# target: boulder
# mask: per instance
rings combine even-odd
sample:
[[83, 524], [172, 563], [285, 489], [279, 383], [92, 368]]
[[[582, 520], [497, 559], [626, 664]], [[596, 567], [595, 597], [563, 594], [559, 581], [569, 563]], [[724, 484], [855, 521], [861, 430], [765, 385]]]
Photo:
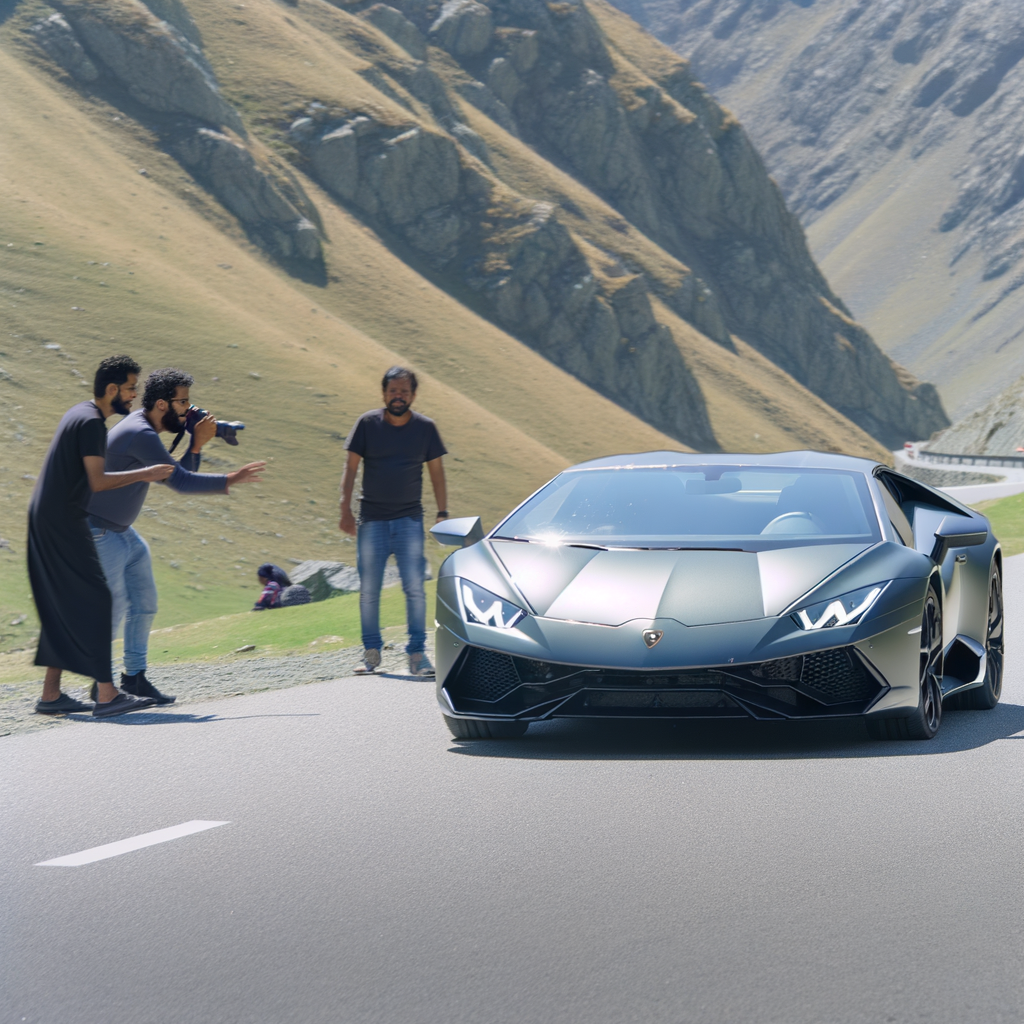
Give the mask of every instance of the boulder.
[[55, 13], [31, 27], [31, 31], [37, 42], [51, 58], [78, 81], [88, 84], [97, 80], [100, 74], [94, 63], [90, 60], [70, 25], [60, 13]]
[[[342, 594], [359, 592], [360, 588], [359, 574], [355, 567], [339, 562], [310, 560], [301, 563], [288, 573], [293, 585], [301, 585], [307, 589], [312, 601], [319, 601]], [[388, 587], [401, 583], [397, 567], [389, 562], [385, 567], [383, 586]], [[432, 578], [428, 568], [425, 579]]]
[[493, 17], [489, 8], [472, 0], [446, 0], [438, 17], [431, 27], [429, 33], [432, 42], [459, 58], [473, 57], [482, 54], [490, 45], [494, 30]]
[[419, 29], [398, 10], [386, 4], [378, 3], [361, 12], [360, 16], [364, 18], [387, 35], [411, 56], [417, 60], [424, 60], [427, 54], [426, 41]]
[[316, 228], [283, 193], [269, 173], [258, 165], [250, 150], [221, 133], [205, 127], [179, 136], [172, 145], [175, 154], [243, 224], [254, 232], [274, 254], [286, 259], [317, 260], [322, 256], [320, 237]]
[[55, 0], [54, 6], [58, 7], [93, 60], [99, 62], [136, 100], [154, 111], [188, 115], [213, 126], [226, 126], [244, 135], [244, 129], [236, 111], [222, 96], [213, 73], [200, 49], [172, 24], [160, 20], [138, 0], [120, 0], [116, 3], [91, 4], [81, 0]]

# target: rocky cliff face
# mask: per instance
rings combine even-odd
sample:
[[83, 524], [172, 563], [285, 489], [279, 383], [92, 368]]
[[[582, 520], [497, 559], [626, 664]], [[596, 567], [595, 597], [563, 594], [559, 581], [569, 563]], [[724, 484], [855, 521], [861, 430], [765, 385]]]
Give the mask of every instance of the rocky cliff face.
[[[53, 0], [58, 12], [33, 29], [38, 44], [86, 90], [104, 90], [145, 108], [168, 148], [270, 251], [285, 259], [317, 260], [322, 252], [317, 212], [294, 176], [283, 172], [276, 150], [409, 260], [477, 310], [596, 389], [672, 436], [701, 449], [717, 447], [699, 382], [671, 330], [654, 312], [665, 307], [730, 353], [742, 340], [886, 445], [925, 436], [948, 422], [934, 389], [890, 362], [831, 290], [808, 253], [803, 233], [740, 125], [696, 83], [686, 66], [599, 0], [544, 3], [539, 0], [397, 0], [393, 3], [299, 2], [286, 24], [301, 31], [301, 18], [342, 52], [367, 88], [342, 87], [327, 79], [276, 114], [262, 110], [256, 127], [224, 98], [187, 0]], [[538, 199], [510, 155], [516, 148], [548, 177], [570, 180], [574, 194]]]
[[241, 222], [256, 240], [280, 259], [317, 262], [322, 256], [315, 211], [297, 181], [275, 168], [257, 148], [249, 145], [240, 115], [222, 95], [214, 73], [202, 51], [200, 34], [181, 0], [114, 0], [101, 4], [80, 0], [53, 0], [57, 11], [36, 23], [30, 31], [47, 54], [83, 86], [122, 102], [132, 101], [146, 111], [169, 149]]
[[[861, 269], [844, 275], [870, 325], [873, 310], [890, 349], [948, 384], [955, 405], [964, 410], [972, 399], [956, 386], [967, 365], [987, 356], [989, 369], [973, 376], [975, 401], [1005, 383], [1007, 356], [1018, 373], [1024, 366], [1014, 314], [996, 308], [1017, 296], [1024, 282], [1024, 162], [1020, 151], [1024, 121], [1024, 5], [1003, 0], [763, 0], [616, 0], [617, 4], [691, 61], [694, 74], [740, 113], [794, 211], [810, 226], [824, 256], [859, 229], [858, 245], [876, 248], [878, 264], [884, 263], [883, 249], [907, 247], [899, 277], [911, 275], [910, 260], [941, 260], [957, 278], [943, 288], [938, 277], [904, 290], [900, 300], [919, 309], [886, 331], [884, 295], [892, 294], [897, 282], [888, 266], [889, 283]], [[922, 212], [907, 237], [898, 214], [870, 221], [900, 179], [909, 182], [900, 203], [918, 205]], [[834, 261], [838, 278], [854, 259], [845, 253]]]
[[[396, 1], [396, 5], [349, 5], [414, 56], [428, 43], [427, 65], [395, 62], [391, 72], [424, 102], [464, 155], [488, 161], [483, 143], [452, 117], [460, 99], [470, 102], [494, 122], [573, 174], [691, 271], [676, 290], [660, 289], [659, 297], [702, 331], [728, 346], [730, 333], [739, 335], [880, 440], [930, 431], [946, 422], [934, 389], [899, 374], [842, 306], [814, 265], [797, 221], [792, 217], [741, 127], [696, 84], [683, 64], [661, 51], [652, 61], [636, 63], [585, 3], [544, 4], [536, 0], [450, 0], [442, 4]], [[621, 320], [626, 298], [615, 298], [587, 268], [558, 222], [559, 211], [511, 212], [525, 197], [511, 198], [483, 165], [456, 177], [454, 153], [441, 159], [442, 144], [403, 126], [370, 163], [357, 153], [368, 124], [357, 119], [314, 135], [309, 112], [292, 127], [292, 137], [309, 158], [311, 171], [339, 197], [376, 216], [378, 191], [364, 182], [374, 159], [401, 166], [395, 147], [428, 148], [436, 157], [405, 161], [406, 167], [437, 168], [440, 177], [417, 211], [410, 206], [416, 188], [400, 186], [402, 231], [407, 239], [437, 262], [458, 269], [462, 279], [484, 294], [501, 322], [537, 342], [562, 365], [578, 367], [587, 361], [578, 350], [594, 351], [603, 370], [588, 379], [604, 391], [622, 368], [604, 353], [645, 347], [647, 366], [674, 364], [649, 312], [628, 327]], [[517, 255], [492, 274], [480, 272], [488, 264], [465, 251], [489, 247], [484, 236], [503, 237], [512, 221], [543, 241], [544, 263]], [[511, 206], [493, 222], [494, 202], [471, 213], [477, 196], [506, 195]], [[654, 394], [641, 413], [650, 418], [664, 403]], [[651, 286], [649, 277], [634, 284], [631, 295]], [[396, 226], [394, 211], [381, 211], [386, 223]], [[665, 372], [645, 371], [651, 381]]]
[[1018, 449], [1024, 444], [1024, 378], [1021, 378], [981, 408], [933, 437], [927, 447], [938, 452], [962, 454], [1019, 455]]

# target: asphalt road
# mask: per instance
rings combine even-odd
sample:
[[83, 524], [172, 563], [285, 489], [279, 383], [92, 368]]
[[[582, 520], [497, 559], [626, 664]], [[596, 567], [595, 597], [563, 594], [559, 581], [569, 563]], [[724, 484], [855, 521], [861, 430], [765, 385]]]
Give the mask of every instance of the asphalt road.
[[[347, 679], [0, 739], [0, 1021], [30, 1024], [506, 1024], [706, 1024], [862, 1022], [866, 1024], [995, 1024], [1024, 1020], [1022, 851], [1024, 847], [1024, 656], [1018, 641], [1024, 609], [1023, 555], [1007, 563], [1008, 673], [1003, 704], [994, 711], [949, 713], [935, 742], [872, 743], [857, 724], [670, 727], [552, 722], [516, 742], [456, 743], [446, 735], [428, 682], [394, 679]], [[36, 866], [38, 862], [196, 820], [228, 823], [79, 867]]]

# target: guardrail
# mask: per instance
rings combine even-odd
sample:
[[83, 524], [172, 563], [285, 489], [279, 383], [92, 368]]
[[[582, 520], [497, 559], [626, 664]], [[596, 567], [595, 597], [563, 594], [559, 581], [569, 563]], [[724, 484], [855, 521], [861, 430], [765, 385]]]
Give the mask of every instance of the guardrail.
[[1016, 456], [1004, 456], [942, 453], [922, 450], [916, 450], [914, 462], [929, 462], [941, 464], [954, 464], [978, 466], [1024, 468], [1024, 454]]

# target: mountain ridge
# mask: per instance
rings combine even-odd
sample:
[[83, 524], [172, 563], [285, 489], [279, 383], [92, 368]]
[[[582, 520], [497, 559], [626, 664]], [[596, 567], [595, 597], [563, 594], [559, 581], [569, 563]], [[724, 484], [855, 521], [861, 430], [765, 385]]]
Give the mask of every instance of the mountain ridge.
[[917, 373], [935, 381], [957, 417], [978, 406], [1024, 370], [1024, 335], [1018, 327], [1024, 299], [1024, 165], [1019, 153], [1019, 134], [1024, 121], [1024, 8], [994, 0], [819, 0], [813, 3], [688, 0], [617, 0], [620, 5], [691, 62], [694, 72], [747, 123], [773, 175], [808, 230], [811, 246], [826, 273], [887, 352]]

